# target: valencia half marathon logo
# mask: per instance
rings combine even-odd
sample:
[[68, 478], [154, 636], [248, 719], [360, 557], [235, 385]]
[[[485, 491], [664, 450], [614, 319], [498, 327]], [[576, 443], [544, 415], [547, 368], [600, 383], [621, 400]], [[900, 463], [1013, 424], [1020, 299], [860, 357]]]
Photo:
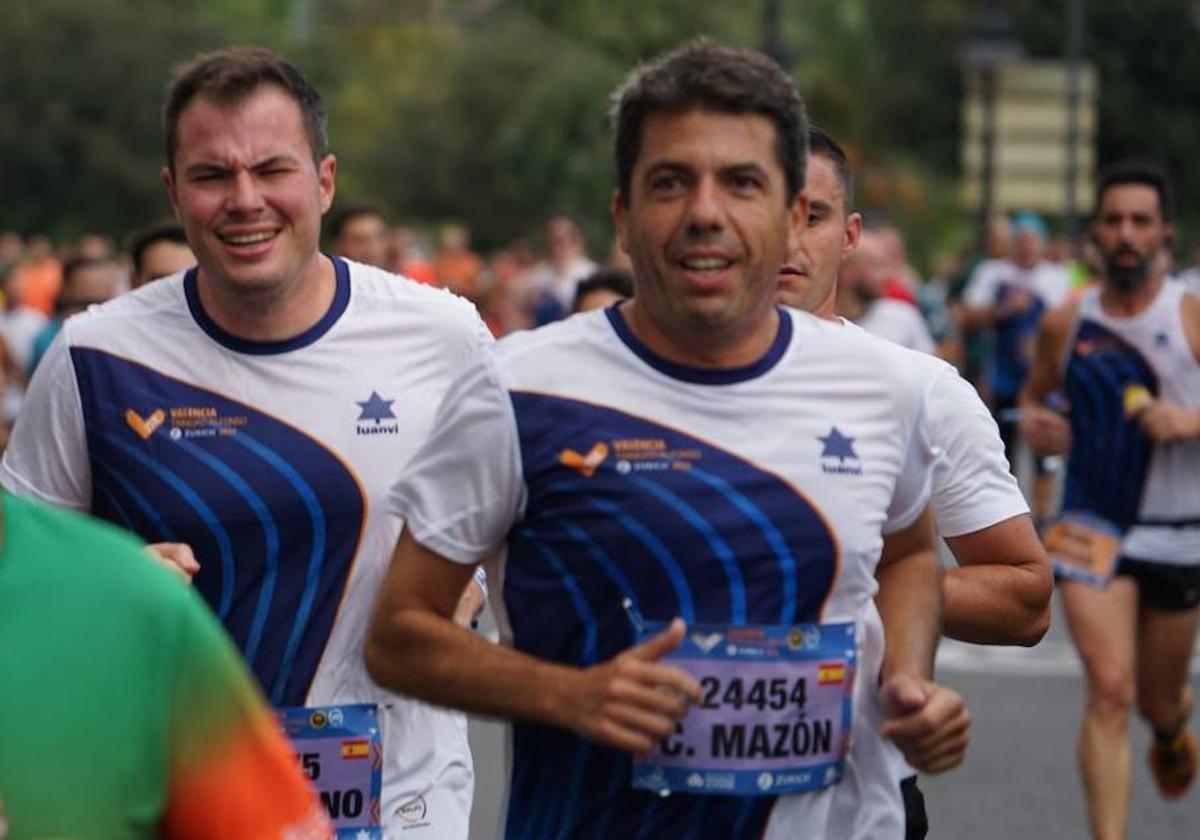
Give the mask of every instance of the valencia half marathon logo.
[[374, 389], [367, 400], [355, 402], [361, 409], [357, 421], [356, 431], [358, 435], [395, 435], [399, 433], [399, 426], [396, 415], [392, 409], [395, 400], [382, 398]]

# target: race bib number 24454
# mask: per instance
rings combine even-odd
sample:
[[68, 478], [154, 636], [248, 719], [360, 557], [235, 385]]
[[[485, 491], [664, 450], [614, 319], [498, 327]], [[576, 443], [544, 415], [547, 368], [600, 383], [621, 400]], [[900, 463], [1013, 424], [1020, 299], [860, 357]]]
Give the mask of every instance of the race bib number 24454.
[[[836, 783], [841, 777], [851, 724], [852, 689], [856, 654], [853, 624], [741, 626], [693, 625], [681, 645], [663, 661], [686, 670], [702, 685], [702, 702], [692, 705], [672, 736], [664, 739], [644, 758], [634, 762], [633, 787], [658, 791], [732, 795], [775, 795], [822, 788]], [[649, 636], [667, 625], [655, 622], [644, 627]]]

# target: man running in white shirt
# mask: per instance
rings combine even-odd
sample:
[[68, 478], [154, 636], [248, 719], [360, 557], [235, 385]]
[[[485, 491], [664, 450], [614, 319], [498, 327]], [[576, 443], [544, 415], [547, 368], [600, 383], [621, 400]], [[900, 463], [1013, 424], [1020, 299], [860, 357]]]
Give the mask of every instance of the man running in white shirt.
[[[960, 565], [944, 574], [944, 635], [977, 644], [1033, 645], [1046, 633], [1052, 584], [1048, 563], [1028, 515], [1028, 507], [1008, 467], [996, 425], [973, 387], [944, 362], [924, 353], [914, 357], [931, 381], [931, 398], [926, 418], [930, 440], [944, 452], [934, 471], [931, 492], [931, 508], [936, 526]], [[853, 172], [842, 148], [820, 128], [810, 128], [806, 191], [810, 200], [808, 226], [779, 278], [779, 301], [833, 320], [840, 264], [859, 246], [862, 220], [853, 208]], [[913, 779], [905, 787], [909, 840], [926, 836], [924, 805]]]
[[318, 252], [319, 222], [335, 196], [336, 158], [326, 152], [325, 113], [317, 92], [294, 64], [263, 49], [231, 49], [200, 56], [180, 70], [167, 96], [165, 187], [199, 264], [67, 320], [33, 382], [0, 470], [0, 482], [13, 491], [109, 520], [164, 548], [221, 619], [273, 705], [286, 708], [285, 723], [339, 829], [403, 832], [406, 840], [467, 837], [473, 780], [464, 716], [379, 689], [368, 677], [359, 654], [369, 610], [401, 526], [382, 504], [405, 462], [431, 431], [435, 409], [453, 374], [491, 338], [468, 302], [370, 267]]
[[[1155, 733], [1148, 762], [1163, 797], [1176, 799], [1186, 793], [1196, 775], [1197, 745], [1188, 725], [1193, 703], [1188, 673], [1200, 618], [1200, 298], [1165, 276], [1169, 261], [1161, 258], [1173, 231], [1170, 185], [1162, 171], [1139, 162], [1111, 166], [1099, 177], [1091, 232], [1105, 261], [1102, 279], [1077, 301], [1049, 314], [1044, 322], [1030, 379], [1022, 396], [1022, 431], [1037, 452], [1068, 456], [1061, 520], [1046, 534], [1071, 631], [1085, 668], [1088, 695], [1079, 739], [1079, 757], [1092, 832], [1096, 840], [1124, 838], [1132, 779], [1128, 727], [1133, 704]], [[1068, 416], [1047, 407], [1048, 396], [1062, 393]]]
[[[481, 351], [440, 409], [437, 435], [414, 460], [392, 497], [406, 522], [365, 648], [369, 669], [381, 683], [442, 703], [515, 719], [507, 836], [758, 838], [901, 838], [904, 811], [892, 764], [901, 754], [933, 772], [957, 765], [965, 747], [967, 719], [958, 696], [930, 681], [941, 589], [924, 505], [933, 452], [922, 434], [926, 389], [913, 365], [877, 340], [772, 304], [790, 232], [802, 230], [805, 120], [793, 83], [770, 59], [700, 41], [635, 71], [618, 97], [615, 219], [638, 276], [633, 301], [503, 341], [496, 355]], [[488, 645], [450, 623], [453, 597], [476, 564], [498, 552], [499, 619], [514, 649]]]

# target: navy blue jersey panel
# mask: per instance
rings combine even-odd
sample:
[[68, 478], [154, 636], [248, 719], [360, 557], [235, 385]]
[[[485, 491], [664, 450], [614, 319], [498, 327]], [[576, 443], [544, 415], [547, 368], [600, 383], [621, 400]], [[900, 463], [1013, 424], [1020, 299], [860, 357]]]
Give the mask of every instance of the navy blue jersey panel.
[[79, 387], [93, 474], [93, 514], [130, 529], [148, 541], [179, 541], [191, 545], [202, 567], [194, 583], [228, 629], [272, 702], [287, 705], [302, 704], [332, 627], [360, 539], [366, 506], [357, 478], [333, 452], [298, 429], [249, 406], [100, 351], [76, 348], [71, 351]]
[[1072, 441], [1064, 490], [1064, 509], [1091, 511], [1123, 528], [1131, 525], [1136, 519], [1153, 451], [1153, 444], [1134, 419], [1126, 417], [1125, 394], [1129, 388], [1143, 388], [1152, 396], [1158, 396], [1159, 384], [1155, 371], [1141, 353], [1103, 325], [1083, 318], [1079, 324], [1070, 353], [1064, 380], [1064, 393], [1071, 406]]
[[[584, 667], [605, 660], [634, 643], [637, 617], [662, 621], [678, 615], [693, 623], [784, 624], [817, 620], [831, 589], [837, 567], [837, 544], [824, 518], [795, 487], [763, 465], [754, 464], [700, 437], [649, 418], [577, 400], [537, 393], [513, 392], [512, 397], [518, 428], [527, 494], [525, 513], [509, 535], [503, 594], [516, 648], [541, 658]], [[769, 797], [660, 796], [630, 788], [630, 755], [584, 742], [572, 734], [541, 726], [517, 725], [514, 735], [514, 763], [507, 838], [639, 837], [756, 838], [762, 834], [773, 800]]]

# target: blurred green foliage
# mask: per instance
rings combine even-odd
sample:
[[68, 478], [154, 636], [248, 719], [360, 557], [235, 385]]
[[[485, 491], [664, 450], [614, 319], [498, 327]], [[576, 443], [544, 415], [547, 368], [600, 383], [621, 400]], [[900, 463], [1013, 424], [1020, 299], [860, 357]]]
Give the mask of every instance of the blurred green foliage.
[[[608, 249], [612, 165], [607, 111], [609, 94], [634, 64], [699, 33], [742, 47], [762, 43], [763, 0], [326, 0], [0, 0], [0, 228], [68, 236], [94, 228], [117, 236], [169, 212], [161, 191], [161, 100], [169, 69], [199, 50], [233, 43], [260, 43], [280, 49], [303, 65], [326, 96], [339, 166], [339, 203], [375, 202], [395, 220], [421, 226], [452, 220], [469, 224], [482, 250], [534, 232], [545, 215], [565, 210], [581, 218], [595, 253]], [[919, 261], [972, 242], [974, 218], [956, 203], [962, 46], [977, 4], [957, 0], [782, 0], [782, 42], [813, 119], [844, 141], [859, 170], [859, 203], [900, 222]], [[1197, 228], [1200, 166], [1191, 150], [1200, 136], [1200, 55], [1194, 3], [1189, 0], [1090, 0], [1085, 54], [1101, 71], [1100, 160], [1139, 154], [1162, 160], [1176, 178], [1185, 227]], [[1030, 56], [1061, 56], [1063, 4], [1013, 0], [1007, 6]]]

